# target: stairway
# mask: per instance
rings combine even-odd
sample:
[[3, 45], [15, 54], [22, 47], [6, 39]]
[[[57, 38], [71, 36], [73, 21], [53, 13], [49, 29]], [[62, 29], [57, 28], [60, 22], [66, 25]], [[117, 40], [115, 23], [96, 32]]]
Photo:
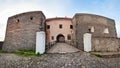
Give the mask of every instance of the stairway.
[[48, 50], [47, 53], [69, 53], [76, 52], [80, 51], [80, 50], [72, 46], [65, 43], [57, 43], [52, 47], [50, 47], [52, 48]]

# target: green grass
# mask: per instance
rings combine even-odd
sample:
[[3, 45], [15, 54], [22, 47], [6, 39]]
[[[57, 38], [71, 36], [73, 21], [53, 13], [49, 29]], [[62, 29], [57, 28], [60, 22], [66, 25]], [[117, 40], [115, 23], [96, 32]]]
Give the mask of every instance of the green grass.
[[35, 55], [35, 51], [31, 50], [20, 50], [14, 53], [21, 56], [34, 56]]
[[8, 53], [8, 52], [0, 50], [0, 53]]
[[7, 52], [0, 50], [0, 54], [1, 53], [7, 54], [6, 53], [12, 54], [10, 53], [15, 54], [21, 56], [29, 57], [30, 56], [41, 56], [43, 54], [38, 53], [36, 54], [34, 50], [21, 50], [14, 52]]

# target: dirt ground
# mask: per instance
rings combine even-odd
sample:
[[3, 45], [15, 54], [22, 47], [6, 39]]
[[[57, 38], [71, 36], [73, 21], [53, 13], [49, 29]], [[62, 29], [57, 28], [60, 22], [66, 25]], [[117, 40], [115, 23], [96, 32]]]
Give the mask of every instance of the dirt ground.
[[77, 52], [75, 53], [59, 54], [45, 54], [41, 56], [37, 56], [27, 57], [20, 56], [13, 54], [0, 54], [0, 68], [120, 68], [120, 57], [116, 58], [103, 58], [97, 57], [94, 55], [89, 54], [91, 53], [81, 52]]

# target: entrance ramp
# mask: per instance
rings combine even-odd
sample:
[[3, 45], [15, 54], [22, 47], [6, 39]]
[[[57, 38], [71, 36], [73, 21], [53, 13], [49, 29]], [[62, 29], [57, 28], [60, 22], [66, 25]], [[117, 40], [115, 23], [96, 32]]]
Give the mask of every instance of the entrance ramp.
[[76, 52], [80, 51], [80, 50], [72, 46], [65, 43], [56, 43], [52, 48], [47, 51], [47, 53], [69, 53]]

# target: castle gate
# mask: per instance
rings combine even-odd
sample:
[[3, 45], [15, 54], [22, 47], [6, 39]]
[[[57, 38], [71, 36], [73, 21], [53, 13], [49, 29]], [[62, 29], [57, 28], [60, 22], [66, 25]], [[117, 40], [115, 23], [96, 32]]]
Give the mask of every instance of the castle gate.
[[58, 36], [57, 34], [56, 40], [57, 38], [57, 42], [65, 42], [65, 38], [63, 34], [59, 34]]

